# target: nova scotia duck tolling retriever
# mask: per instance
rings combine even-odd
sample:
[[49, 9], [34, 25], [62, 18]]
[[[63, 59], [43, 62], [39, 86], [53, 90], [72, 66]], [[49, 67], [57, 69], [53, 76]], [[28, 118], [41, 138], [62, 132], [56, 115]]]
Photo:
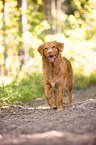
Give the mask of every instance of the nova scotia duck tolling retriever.
[[[65, 88], [68, 92], [68, 104], [72, 104], [72, 93], [73, 83], [74, 79], [73, 72], [70, 62], [64, 57], [62, 57], [61, 52], [63, 51], [64, 45], [65, 44], [55, 41], [51, 41], [53, 42], [44, 42], [38, 49], [38, 50], [42, 57], [43, 67], [44, 81], [45, 93], [47, 101], [50, 107], [55, 109], [62, 110], [63, 108], [63, 98], [64, 90]], [[51, 91], [53, 94], [53, 98], [52, 100]]]

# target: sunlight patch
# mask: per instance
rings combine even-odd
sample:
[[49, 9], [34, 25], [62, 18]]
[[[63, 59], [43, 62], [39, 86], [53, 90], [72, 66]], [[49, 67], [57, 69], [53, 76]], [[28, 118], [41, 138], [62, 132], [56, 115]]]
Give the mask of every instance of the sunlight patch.
[[31, 135], [21, 135], [21, 138], [34, 139], [39, 139], [48, 138], [59, 137], [63, 137], [63, 133], [62, 132], [54, 131], [55, 130], [43, 133], [39, 133]]

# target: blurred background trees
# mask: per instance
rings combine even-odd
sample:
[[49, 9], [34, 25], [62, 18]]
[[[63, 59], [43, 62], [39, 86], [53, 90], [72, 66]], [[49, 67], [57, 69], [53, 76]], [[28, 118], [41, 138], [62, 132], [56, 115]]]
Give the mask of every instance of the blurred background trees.
[[[79, 48], [81, 44], [80, 40], [85, 43], [83, 47], [83, 50], [89, 41], [90, 43], [90, 52], [92, 48], [93, 49], [96, 50], [95, 46], [96, 40], [95, 41], [96, 31], [96, 22], [95, 24], [96, 16], [96, 2], [93, 0], [0, 0], [0, 76], [5, 75], [16, 75], [18, 71], [21, 71], [23, 66], [32, 58], [35, 58], [37, 52], [36, 51], [39, 45], [44, 41], [48, 41], [57, 38], [53, 35], [62, 34], [62, 40], [66, 42], [65, 40], [70, 38], [72, 42], [71, 43], [69, 40], [70, 45], [72, 43], [71, 48], [73, 47], [77, 47], [74, 49], [78, 49], [78, 54], [80, 50]], [[72, 44], [76, 42], [78, 41], [78, 44], [75, 46]], [[73, 60], [75, 56], [71, 55], [71, 60]], [[59, 41], [60, 36], [58, 35], [57, 41], [58, 40]], [[71, 52], [70, 47], [66, 49], [69, 49]], [[69, 58], [69, 53], [68, 56]]]

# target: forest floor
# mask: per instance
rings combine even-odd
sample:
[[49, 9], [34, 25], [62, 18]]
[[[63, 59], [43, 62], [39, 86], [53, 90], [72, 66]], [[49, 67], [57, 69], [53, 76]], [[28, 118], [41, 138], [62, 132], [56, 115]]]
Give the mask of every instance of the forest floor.
[[73, 90], [73, 102], [74, 102], [72, 106], [67, 104], [68, 99], [67, 94], [68, 93], [65, 93], [64, 98], [63, 110], [61, 111], [50, 109], [49, 108], [46, 101], [39, 98], [35, 100], [27, 102], [26, 102], [21, 106], [10, 105], [8, 108], [0, 108], [0, 145], [96, 145], [96, 86], [92, 86], [85, 90]]

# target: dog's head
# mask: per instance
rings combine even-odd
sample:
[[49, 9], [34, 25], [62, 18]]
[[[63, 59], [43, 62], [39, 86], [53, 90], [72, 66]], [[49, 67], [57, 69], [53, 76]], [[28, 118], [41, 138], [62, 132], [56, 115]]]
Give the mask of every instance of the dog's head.
[[38, 49], [38, 50], [41, 55], [42, 56], [46, 58], [51, 62], [55, 62], [54, 61], [57, 57], [59, 53], [63, 51], [64, 45], [65, 44], [55, 41], [51, 41], [53, 42], [44, 42]]

